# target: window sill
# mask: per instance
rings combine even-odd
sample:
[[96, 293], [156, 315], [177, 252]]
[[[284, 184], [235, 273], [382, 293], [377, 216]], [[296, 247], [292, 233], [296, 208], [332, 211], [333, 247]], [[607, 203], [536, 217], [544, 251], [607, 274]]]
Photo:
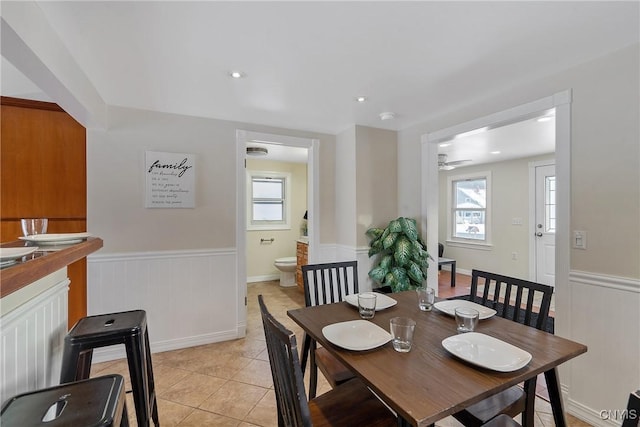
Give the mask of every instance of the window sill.
[[493, 245], [488, 243], [483, 243], [477, 242], [479, 243], [472, 242], [452, 240], [447, 239], [446, 242], [447, 246], [455, 247], [459, 247], [468, 249], [477, 250], [491, 251], [493, 249]]
[[247, 226], [247, 231], [261, 231], [282, 230], [291, 230], [291, 226], [287, 224], [270, 224], [268, 225], [251, 225]]

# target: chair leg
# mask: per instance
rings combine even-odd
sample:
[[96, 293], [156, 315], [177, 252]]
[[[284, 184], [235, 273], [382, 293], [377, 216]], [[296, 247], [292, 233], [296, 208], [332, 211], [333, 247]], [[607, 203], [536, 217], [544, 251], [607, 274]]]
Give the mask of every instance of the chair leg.
[[157, 403], [155, 387], [155, 382], [153, 373], [151, 353], [151, 349], [149, 341], [148, 330], [145, 330], [145, 343], [147, 367], [148, 389], [150, 402], [149, 404], [151, 408], [152, 414], [152, 419], [156, 427], [160, 426], [159, 425], [158, 407]]
[[312, 399], [316, 397], [317, 387], [317, 379], [318, 369], [316, 364], [315, 355], [315, 351], [317, 347], [317, 344], [315, 340], [311, 340], [309, 352], [310, 363], [309, 366], [310, 369], [309, 374], [310, 378], [309, 393], [309, 399]]
[[122, 419], [121, 417], [120, 427], [128, 427], [130, 426], [128, 416], [128, 412], [126, 402], [126, 400], [123, 406]]
[[522, 414], [522, 427], [534, 427], [535, 409], [536, 388], [537, 378], [535, 377], [525, 381], [524, 385], [524, 389], [526, 397], [525, 408]]
[[137, 422], [138, 427], [150, 427], [150, 417], [149, 386], [148, 380], [147, 365], [145, 361], [146, 353], [144, 343], [144, 337], [130, 337], [125, 344], [129, 366], [129, 370], [133, 393]]
[[305, 331], [303, 338], [303, 344], [300, 357], [302, 374], [304, 375], [308, 357], [309, 357], [310, 348], [311, 344], [311, 338]]
[[566, 427], [567, 425], [563, 406], [561, 393], [557, 373], [557, 368], [544, 372], [546, 383], [556, 427]]
[[92, 358], [92, 350], [81, 351], [79, 346], [66, 345], [66, 342], [63, 351], [60, 379], [60, 384], [67, 383], [89, 378]]

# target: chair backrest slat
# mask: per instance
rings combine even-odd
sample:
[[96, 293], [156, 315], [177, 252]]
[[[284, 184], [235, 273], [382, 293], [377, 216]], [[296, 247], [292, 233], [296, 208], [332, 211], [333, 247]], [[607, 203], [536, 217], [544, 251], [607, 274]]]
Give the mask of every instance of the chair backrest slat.
[[258, 299], [262, 318], [275, 392], [278, 411], [278, 425], [289, 427], [311, 427], [312, 423], [299, 360], [295, 334], [288, 330], [269, 313], [264, 302], [262, 295], [258, 295]]
[[345, 296], [359, 292], [357, 268], [357, 261], [348, 261], [344, 262], [312, 264], [302, 266], [303, 280], [306, 306], [313, 306], [339, 302], [343, 300]]
[[[499, 316], [542, 330], [546, 330], [553, 291], [553, 287], [525, 280], [477, 270], [472, 270], [472, 276], [470, 300], [496, 310]], [[514, 292], [516, 297], [511, 298]]]

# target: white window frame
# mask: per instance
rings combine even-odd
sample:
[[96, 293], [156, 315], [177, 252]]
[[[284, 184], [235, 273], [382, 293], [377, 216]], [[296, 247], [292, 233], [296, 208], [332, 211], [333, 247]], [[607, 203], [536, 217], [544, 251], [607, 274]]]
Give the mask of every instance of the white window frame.
[[[491, 212], [492, 206], [491, 187], [491, 171], [481, 171], [472, 173], [448, 176], [447, 181], [447, 245], [452, 246], [463, 247], [473, 249], [491, 250], [492, 246], [492, 241]], [[486, 179], [486, 196], [485, 219], [485, 239], [483, 240], [462, 238], [453, 236], [453, 228], [455, 225], [455, 210], [453, 204], [455, 199], [453, 194], [454, 182], [466, 180], [476, 180], [479, 179]]]
[[[287, 230], [291, 229], [291, 185], [292, 177], [291, 173], [283, 172], [262, 171], [252, 170], [247, 170], [247, 177], [246, 181], [247, 185], [246, 193], [247, 197], [247, 230], [251, 231], [256, 230]], [[252, 184], [254, 178], [271, 178], [284, 179], [284, 201], [283, 203], [284, 221], [266, 221], [253, 219], [253, 189]]]

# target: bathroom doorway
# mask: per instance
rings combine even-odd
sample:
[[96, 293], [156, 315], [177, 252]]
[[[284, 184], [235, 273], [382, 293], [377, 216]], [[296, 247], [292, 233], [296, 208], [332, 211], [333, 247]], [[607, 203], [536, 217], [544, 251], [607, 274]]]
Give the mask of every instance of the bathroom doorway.
[[[308, 260], [313, 260], [317, 250], [317, 236], [319, 231], [318, 212], [318, 140], [257, 132], [237, 130], [237, 143], [238, 170], [237, 179], [237, 240], [238, 282], [243, 291], [240, 301], [243, 306], [247, 288], [242, 283], [280, 279], [281, 273], [274, 263], [278, 258], [292, 258], [296, 256], [297, 241], [305, 237], [308, 242]], [[252, 198], [254, 188], [259, 192], [261, 188], [267, 191]]]

